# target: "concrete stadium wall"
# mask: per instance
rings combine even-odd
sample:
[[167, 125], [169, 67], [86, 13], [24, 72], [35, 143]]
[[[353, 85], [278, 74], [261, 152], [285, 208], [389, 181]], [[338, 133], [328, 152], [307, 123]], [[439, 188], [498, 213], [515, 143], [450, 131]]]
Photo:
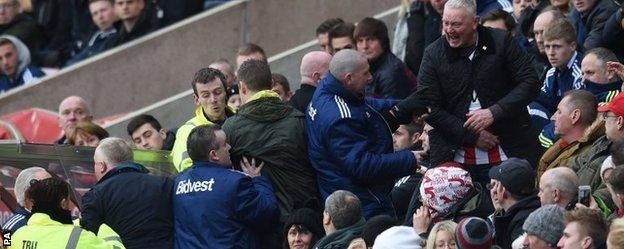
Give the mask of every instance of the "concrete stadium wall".
[[131, 112], [137, 109], [157, 102], [190, 88], [190, 81], [195, 71], [219, 58], [226, 58], [233, 62], [236, 48], [246, 42], [253, 42], [263, 46], [269, 56], [311, 40], [317, 25], [327, 18], [339, 16], [348, 21], [357, 21], [363, 18], [386, 10], [398, 5], [399, 1], [355, 0], [297, 0], [251, 0], [247, 1], [232, 1], [214, 9], [197, 15], [124, 45], [62, 70], [57, 74], [44, 78], [38, 83], [20, 87], [0, 97], [0, 114], [7, 113], [31, 107], [55, 110], [62, 99], [71, 95], [83, 96], [88, 102], [95, 117], [100, 117]]

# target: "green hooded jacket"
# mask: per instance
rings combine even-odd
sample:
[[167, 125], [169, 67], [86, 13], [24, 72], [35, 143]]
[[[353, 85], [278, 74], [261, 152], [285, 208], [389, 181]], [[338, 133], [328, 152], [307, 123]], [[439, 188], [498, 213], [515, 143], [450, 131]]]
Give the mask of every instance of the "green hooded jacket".
[[338, 230], [320, 239], [314, 247], [314, 249], [346, 249], [353, 240], [361, 237], [361, 233], [366, 222], [363, 218], [355, 224], [351, 226], [344, 228]]
[[283, 221], [293, 210], [303, 207], [308, 207], [319, 210], [319, 196], [316, 181], [316, 174], [309, 161], [307, 146], [307, 138], [304, 114], [294, 109], [282, 101], [275, 92], [268, 90], [259, 92], [239, 108], [237, 115], [227, 119], [222, 127], [227, 136], [227, 140], [231, 147], [230, 153], [234, 167], [240, 170], [240, 162], [243, 156], [259, 160], [265, 164], [261, 172], [263, 176], [267, 176], [271, 181], [278, 201]]

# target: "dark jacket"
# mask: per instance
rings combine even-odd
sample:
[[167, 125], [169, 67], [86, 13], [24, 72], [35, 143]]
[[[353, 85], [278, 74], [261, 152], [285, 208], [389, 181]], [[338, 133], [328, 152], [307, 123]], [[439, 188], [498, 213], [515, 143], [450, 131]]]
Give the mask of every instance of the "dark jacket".
[[551, 115], [556, 111], [558, 103], [560, 102], [566, 92], [577, 89], [584, 89], [584, 84], [581, 69], [581, 62], [584, 55], [576, 51], [567, 63], [562, 71], [560, 68], [552, 67], [547, 71], [545, 79], [539, 95], [535, 101], [545, 108], [543, 111], [548, 113]]
[[139, 18], [137, 22], [131, 31], [126, 30], [125, 26], [124, 26], [122, 21], [117, 22], [115, 25], [116, 30], [118, 30], [118, 36], [114, 39], [108, 43], [107, 48], [110, 48], [118, 46], [131, 41], [147, 34], [158, 28], [152, 23], [151, 23], [145, 11], [144, 11]]
[[530, 120], [526, 105], [538, 95], [540, 86], [532, 66], [532, 57], [521, 51], [514, 39], [506, 32], [478, 26], [479, 37], [473, 60], [461, 55], [461, 51], [451, 48], [444, 37], [437, 40], [426, 49], [419, 73], [419, 87], [427, 87], [434, 97], [428, 122], [437, 131], [429, 134], [430, 144], [449, 144], [445, 148], [431, 149], [431, 162], [434, 166], [440, 162], [453, 161], [450, 151], [454, 151], [461, 146], [467, 144], [475, 144], [478, 135], [463, 127], [474, 90], [482, 107], [490, 109], [495, 117], [490, 129], [499, 139], [500, 145], [508, 157], [526, 158], [535, 165], [537, 154], [537, 139], [531, 135]]
[[577, 31], [577, 41], [583, 51], [598, 47], [602, 47], [606, 45], [604, 40], [602, 39], [603, 35], [602, 33], [606, 22], [617, 9], [617, 7], [612, 0], [597, 0], [593, 8], [587, 13], [580, 13], [576, 10], [573, 10], [573, 15], [579, 15], [581, 18], [576, 19], [574, 25]]
[[449, 213], [442, 218], [444, 220], [452, 220], [458, 223], [465, 217], [479, 217], [484, 219], [493, 212], [493, 208], [491, 203], [490, 196], [484, 191], [489, 191], [483, 188], [478, 182], [473, 182], [474, 186], [466, 196], [466, 197], [461, 200], [455, 204], [450, 208]]
[[[72, 8], [70, 6], [71, 0], [33, 0], [33, 16], [44, 34], [46, 42], [39, 52], [33, 54], [33, 60], [39, 65], [47, 67], [61, 67], [70, 56], [74, 46], [74, 42], [71, 35], [72, 23]], [[92, 23], [91, 18], [87, 22]]]
[[344, 228], [338, 230], [320, 239], [314, 247], [314, 249], [346, 249], [353, 240], [361, 237], [361, 235], [363, 228], [366, 223], [364, 219], [361, 220], [351, 226]]
[[539, 50], [535, 41], [531, 41], [531, 46], [527, 49], [527, 53], [531, 54], [534, 58], [534, 60], [533, 67], [538, 76], [539, 83], [540, 82], [544, 82], [546, 77], [547, 73], [551, 66], [546, 55], [539, 52]]
[[441, 33], [441, 15], [433, 9], [430, 3], [422, 1], [416, 1], [411, 6], [410, 12], [407, 18], [408, 31], [408, 35], [406, 43], [406, 49], [405, 64], [414, 74], [418, 74], [424, 51], [426, 47], [440, 37]]
[[390, 193], [397, 178], [415, 173], [417, 162], [412, 152], [407, 150], [394, 152], [391, 131], [387, 123], [380, 113], [396, 105], [397, 101], [390, 100], [370, 99], [365, 100], [357, 97], [346, 89], [334, 76], [328, 73], [319, 85], [315, 92], [306, 117], [309, 140], [309, 154], [311, 162], [317, 173], [319, 187], [322, 198], [326, 198], [336, 190], [347, 190], [355, 194], [360, 199], [362, 206], [362, 215], [367, 219], [380, 214], [394, 215]]
[[45, 40], [44, 36], [37, 24], [35, 20], [26, 14], [22, 13], [16, 15], [13, 20], [9, 23], [4, 25], [0, 25], [0, 34], [5, 35], [12, 35], [18, 38], [26, 44], [31, 53], [33, 53], [39, 50], [43, 44]]
[[495, 238], [495, 244], [505, 249], [511, 249], [511, 245], [513, 241], [523, 234], [523, 230], [522, 227], [528, 215], [541, 206], [540, 199], [535, 194], [520, 200], [510, 208], [508, 212], [494, 216]]
[[77, 42], [86, 40], [98, 29], [92, 20], [91, 14], [89, 8], [89, 1], [85, 0], [69, 0], [71, 4], [69, 7], [71, 12], [72, 22], [71, 31], [72, 39]]
[[227, 135], [228, 143], [233, 147], [230, 151], [233, 165], [238, 166], [240, 161], [243, 156], [255, 158], [265, 163], [261, 173], [270, 179], [276, 193], [282, 217], [283, 219], [292, 211], [299, 208], [309, 206], [318, 208], [319, 198], [314, 170], [311, 166], [307, 154], [307, 141], [304, 115], [281, 101], [276, 93], [274, 96], [264, 97], [248, 102], [240, 107], [237, 115], [227, 119], [223, 125], [223, 129]]
[[410, 80], [408, 74], [408, 70], [404, 63], [388, 50], [376, 60], [370, 63], [370, 71], [373, 78], [372, 82], [367, 85], [366, 89], [368, 97], [392, 99], [403, 99], [409, 95], [415, 85]]
[[176, 130], [168, 130], [166, 133], [166, 137], [164, 141], [162, 150], [164, 150], [168, 151], [172, 150], [175, 142], [176, 134]]
[[407, 216], [407, 211], [410, 206], [409, 206], [412, 195], [417, 192], [421, 182], [423, 174], [421, 173], [417, 173], [412, 175], [401, 178], [397, 180], [392, 190], [391, 195], [392, 200], [395, 211], [397, 216], [397, 220], [402, 221], [408, 216], [409, 216], [411, 220], [411, 214]]
[[530, 6], [526, 8], [522, 11], [517, 25], [519, 32], [523, 35], [528, 38], [534, 38], [533, 27], [535, 20], [539, 14], [544, 9], [550, 5], [550, 1], [540, 0], [537, 6]]
[[175, 248], [261, 248], [258, 233], [264, 227], [269, 227], [276, 224], [279, 217], [277, 201], [269, 180], [263, 176], [252, 178], [241, 172], [232, 170], [225, 166], [209, 162], [194, 162], [193, 166], [176, 177], [173, 192], [173, 205], [175, 225]]
[[[557, 106], [563, 97], [565, 93], [571, 90], [580, 89], [584, 89], [584, 83], [581, 70], [581, 62], [584, 54], [575, 51], [573, 55], [563, 68], [564, 69], [552, 67], [547, 71], [540, 93], [536, 100], [529, 104], [529, 111], [531, 115], [534, 130], [540, 130], [551, 125], [550, 117], [556, 112]], [[544, 146], [543, 147], [548, 148], [548, 143], [552, 144], [552, 141], [542, 140], [543, 136], [540, 136], [540, 140]]]
[[129, 162], [120, 164], [103, 176], [94, 187], [85, 194], [82, 199], [83, 203], [81, 227], [92, 232], [97, 233], [100, 225], [105, 223], [119, 234], [126, 248], [171, 248], [173, 240], [173, 225], [171, 193], [173, 186], [173, 182], [170, 178], [147, 175], [147, 170], [141, 165]]
[[20, 228], [27, 225], [27, 222], [31, 215], [31, 212], [30, 212], [23, 207], [22, 206], [18, 206], [16, 210], [14, 212], [6, 221], [2, 226], [2, 234], [12, 233], [10, 234], [12, 234]]
[[605, 43], [604, 46], [612, 50], [618, 57], [620, 61], [624, 61], [624, 43], [622, 42], [624, 39], [624, 29], [621, 23], [623, 15], [624, 8], [621, 8], [614, 13], [613, 13], [609, 19], [605, 23], [602, 34], [602, 38]]
[[610, 154], [609, 151], [612, 142], [607, 139], [605, 134], [594, 141], [590, 149], [586, 150], [580, 154], [576, 156], [573, 162], [568, 165], [578, 175], [579, 181], [579, 185], [590, 185], [593, 192], [594, 191], [605, 187], [600, 176], [600, 171], [602, 163]]
[[316, 90], [316, 87], [308, 84], [301, 84], [300, 88], [297, 90], [295, 92], [289, 101], [289, 105], [296, 109], [302, 113], [306, 113], [307, 112], [307, 108], [311, 100], [315, 90]]
[[81, 61], [95, 55], [100, 53], [106, 50], [109, 43], [115, 40], [117, 36], [117, 31], [114, 29], [104, 31], [99, 30], [93, 34], [89, 40], [83, 45], [83, 49], [78, 53], [71, 58], [67, 63], [67, 65], [71, 65]]

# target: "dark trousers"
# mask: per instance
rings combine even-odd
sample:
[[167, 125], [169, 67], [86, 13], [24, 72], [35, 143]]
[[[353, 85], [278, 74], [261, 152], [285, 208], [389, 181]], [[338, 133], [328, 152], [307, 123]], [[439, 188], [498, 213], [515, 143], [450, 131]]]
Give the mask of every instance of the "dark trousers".
[[483, 199], [486, 203], [483, 204], [490, 206], [493, 206], [489, 189], [487, 187], [490, 182], [489, 172], [491, 168], [499, 165], [498, 163], [496, 164], [492, 164], [470, 165], [464, 165], [464, 169], [469, 173], [471, 177], [473, 182], [477, 182], [484, 188], [484, 192], [488, 197]]

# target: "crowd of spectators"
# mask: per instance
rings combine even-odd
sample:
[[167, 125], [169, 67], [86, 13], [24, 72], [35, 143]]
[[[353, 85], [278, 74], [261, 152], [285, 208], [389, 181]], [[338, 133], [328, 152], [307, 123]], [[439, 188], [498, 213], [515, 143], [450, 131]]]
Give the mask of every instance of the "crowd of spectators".
[[167, 0], [88, 0], [80, 1], [58, 0], [1, 0], [0, 5], [0, 52], [1, 64], [0, 93], [15, 87], [30, 83], [44, 75], [40, 68], [49, 68], [52, 73], [57, 69], [71, 65], [109, 49], [123, 44], [209, 8], [229, 0], [187, 0], [183, 1]]
[[[70, 216], [68, 185], [40, 167], [21, 171], [14, 186], [19, 207], [2, 228], [13, 235], [13, 248], [33, 248], [46, 244], [84, 248], [529, 248], [533, 249], [624, 248], [624, 107], [622, 49], [624, 35], [623, 7], [610, 0], [495, 1], [449, 0], [414, 1], [402, 0], [393, 42], [385, 22], [369, 17], [354, 23], [335, 17], [322, 22], [315, 31], [320, 48], [301, 57], [300, 88], [293, 92], [291, 83], [281, 74], [272, 73], [264, 50], [256, 44], [246, 44], [237, 51], [235, 65], [222, 58], [195, 72], [190, 83], [196, 108], [193, 117], [168, 131], [152, 115], [141, 114], [127, 124], [128, 139], [108, 137], [106, 130], [96, 124], [85, 99], [72, 95], [59, 104], [59, 123], [65, 135], [56, 143], [95, 147], [94, 173], [98, 183], [83, 196], [79, 222]], [[152, 20], [146, 4], [139, 0], [94, 0], [89, 2], [98, 30], [91, 36], [85, 53], [95, 53], [102, 43], [119, 44], [148, 32]], [[22, 48], [37, 43], [27, 40], [26, 45], [10, 35], [0, 38], [1, 70], [14, 72], [6, 84], [38, 71], [34, 66], [6, 62], [10, 57], [22, 57]], [[169, 151], [177, 176], [151, 176], [148, 169], [133, 161], [132, 149]], [[118, 32], [111, 33], [110, 18], [120, 18]], [[0, 4], [0, 17], [10, 6]]]

